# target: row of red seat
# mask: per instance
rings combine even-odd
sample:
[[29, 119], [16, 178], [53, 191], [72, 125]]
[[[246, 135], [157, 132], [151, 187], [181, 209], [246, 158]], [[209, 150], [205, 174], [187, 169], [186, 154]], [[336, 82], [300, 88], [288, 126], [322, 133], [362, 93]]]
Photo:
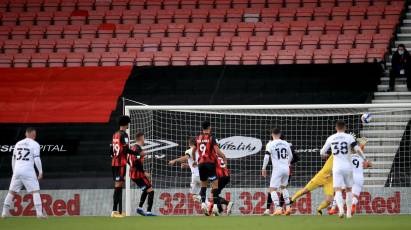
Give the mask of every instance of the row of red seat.
[[239, 51], [250, 50], [279, 50], [284, 49], [288, 50], [295, 49], [312, 49], [359, 48], [386, 48], [392, 36], [383, 34], [364, 34], [355, 35], [311, 35], [252, 37], [232, 37], [228, 36], [216, 37], [201, 37], [195, 38], [191, 37], [173, 38], [132, 38], [124, 39], [120, 38], [108, 39], [101, 38], [97, 39], [61, 39], [55, 40], [51, 39], [31, 40], [12, 40], [0, 41], [0, 49], [1, 53], [39, 53], [62, 52], [94, 52], [117, 51], [169, 51], [220, 50], [235, 50]]
[[97, 10], [120, 9], [196, 9], [194, 8], [207, 9], [218, 8], [218, 9], [241, 8], [270, 7], [281, 7], [292, 8], [309, 7], [332, 6], [361, 6], [384, 5], [404, 5], [403, 0], [176, 0], [172, 1], [150, 0], [145, 1], [143, 0], [66, 0], [68, 1], [60, 0], [2, 0], [0, 4], [0, 10], [5, 11], [7, 10], [16, 12], [23, 11], [28, 11], [73, 10], [77, 9], [84, 10]]
[[145, 24], [138, 24], [134, 25], [128, 24], [114, 24], [86, 25], [80, 26], [76, 25], [60, 26], [0, 26], [0, 40], [13, 39], [37, 39], [46, 38], [50, 39], [67, 38], [118, 38], [141, 37], [187, 37], [210, 36], [258, 36], [281, 35], [299, 35], [306, 34], [310, 35], [333, 34], [373, 34], [377, 33], [386, 34], [392, 34], [395, 27], [398, 22], [395, 20], [364, 20], [362, 21], [330, 21], [324, 22], [320, 21], [306, 22], [295, 22], [257, 23], [224, 23], [220, 24], [216, 23], [192, 24], [155, 24], [151, 25]]
[[226, 10], [224, 9], [216, 9], [208, 10], [204, 9], [192, 10], [185, 9], [177, 10], [139, 10], [94, 11], [54, 12], [50, 11], [42, 12], [25, 12], [21, 13], [11, 12], [0, 13], [0, 25], [74, 25], [95, 24], [108, 23], [131, 24], [177, 23], [201, 23], [210, 22], [214, 23], [231, 22], [269, 22], [280, 21], [345, 20], [379, 19], [383, 18], [397, 20], [403, 8], [400, 6], [372, 6], [370, 7], [338, 7], [300, 8], [296, 9], [290, 8], [257, 8], [243, 9], [239, 8]]
[[17, 54], [0, 56], [0, 67], [61, 67], [66, 66], [70, 67], [79, 66], [99, 66], [136, 65], [140, 66], [149, 65], [163, 66], [164, 65], [220, 65], [225, 64], [238, 65], [243, 64], [247, 65], [264, 64], [308, 64], [313, 63], [317, 64], [334, 63], [356, 63], [380, 61], [385, 53], [386, 49], [346, 49], [324, 50], [283, 50], [277, 51], [273, 50], [267, 51], [223, 51], [163, 52], [123, 52], [117, 53], [113, 52], [105, 53], [64, 53], [38, 54], [27, 55]]

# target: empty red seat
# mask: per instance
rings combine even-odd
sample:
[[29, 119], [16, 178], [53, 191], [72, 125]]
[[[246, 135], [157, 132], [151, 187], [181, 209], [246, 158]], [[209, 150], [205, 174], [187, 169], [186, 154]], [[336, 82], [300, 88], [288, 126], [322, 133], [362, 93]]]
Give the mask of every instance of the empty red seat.
[[44, 26], [31, 26], [29, 31], [28, 34], [29, 39], [41, 39], [45, 37], [46, 27]]
[[238, 23], [237, 34], [239, 36], [246, 36], [248, 37], [253, 35], [254, 27], [254, 23]]
[[199, 8], [204, 9], [212, 9], [214, 6], [214, 0], [198, 0], [198, 4]]
[[192, 9], [196, 8], [197, 0], [181, 0], [181, 1], [180, 5], [182, 9]]
[[231, 7], [231, 0], [218, 0], [220, 1], [215, 1], [216, 8], [221, 9], [227, 9]]
[[338, 38], [337, 42], [339, 50], [340, 49], [351, 49], [353, 47], [355, 39], [355, 35], [349, 34], [342, 34], [344, 35], [339, 35]]
[[11, 54], [3, 54], [1, 55], [0, 56], [0, 68], [9, 68], [13, 67], [13, 55]]
[[139, 23], [144, 24], [153, 24], [155, 23], [157, 11], [153, 9], [147, 9], [149, 10], [144, 10], [140, 11]]
[[67, 25], [71, 22], [70, 21], [71, 12], [63, 11], [55, 11], [53, 19], [54, 25]]
[[220, 36], [234, 36], [236, 32], [237, 28], [237, 24], [235, 23], [225, 23], [220, 25], [220, 31], [219, 29]]
[[[195, 44], [196, 50], [201, 51], [208, 51], [212, 49], [213, 45], [214, 38], [212, 37], [198, 37]], [[216, 49], [221, 49], [225, 50], [228, 49], [229, 43], [229, 39], [227, 43], [227, 40], [226, 43], [221, 43], [223, 42], [216, 40], [218, 41], [218, 45], [222, 45], [224, 47], [220, 47]]]
[[319, 1], [320, 5], [320, 6], [325, 7], [331, 7], [336, 6], [336, 0], [321, 0]]
[[102, 66], [116, 66], [118, 65], [118, 61], [119, 57], [118, 58], [118, 53], [114, 52], [108, 52], [106, 53], [102, 53], [100, 61]]
[[165, 37], [165, 36], [167, 29], [167, 25], [165, 24], [154, 24], [150, 26], [150, 36], [153, 37], [157, 37], [162, 38], [160, 37]]
[[204, 9], [193, 9], [191, 13], [191, 19], [193, 23], [205, 23], [207, 22], [208, 14], [208, 10]]
[[46, 30], [46, 37], [49, 39], [57, 39], [62, 38], [63, 30], [63, 26], [48, 26]]
[[278, 50], [268, 50], [266, 51], [262, 51], [260, 54], [259, 63], [263, 65], [272, 65], [277, 63]]
[[53, 52], [56, 44], [56, 41], [52, 39], [40, 39], [38, 45], [38, 49], [40, 53], [49, 53]]
[[371, 48], [373, 49], [368, 49], [367, 53], [367, 57], [366, 58], [368, 62], [379, 62], [383, 60], [384, 60], [384, 56], [386, 52], [386, 49], [384, 48]]
[[[73, 25], [82, 25], [86, 24], [88, 15], [89, 15], [88, 11], [82, 10], [75, 10], [77, 11], [73, 11], [70, 16], [70, 24]], [[103, 20], [104, 16], [104, 13], [102, 13], [101, 17]]]
[[308, 49], [312, 50], [313, 49], [317, 49], [320, 37], [318, 36], [320, 35], [304, 35], [302, 39], [302, 48], [304, 49]]
[[126, 9], [128, 4], [131, 1], [129, 0], [112, 0], [112, 9], [115, 10], [124, 10]]
[[131, 37], [133, 28], [133, 25], [127, 24], [120, 24], [116, 25], [116, 29], [115, 32], [116, 38], [127, 38]]
[[345, 49], [334, 49], [333, 51], [332, 49], [331, 59], [331, 63], [347, 63], [348, 56], [349, 52], [349, 50]]
[[129, 4], [129, 8], [132, 10], [140, 10], [144, 9], [145, 5], [145, 1], [141, 1], [135, 0], [137, 1], [130, 1]]
[[146, 5], [147, 9], [161, 9], [163, 2], [163, 0], [149, 0], [151, 1], [146, 1]]
[[189, 56], [189, 52], [181, 51], [179, 52], [173, 52], [172, 54], [171, 61], [171, 65], [176, 66], [184, 66], [188, 65]]
[[138, 10], [124, 10], [122, 14], [122, 19], [124, 24], [134, 24], [138, 23], [140, 15], [140, 11]]
[[261, 21], [264, 22], [268, 22], [268, 23], [277, 21], [278, 16], [279, 12], [279, 9], [277, 8], [264, 8], [262, 9], [261, 10]]
[[332, 11], [332, 19], [335, 20], [347, 20], [350, 7], [342, 6], [338, 6], [340, 7], [334, 7]]
[[171, 53], [169, 52], [156, 52], [154, 55], [153, 64], [156, 66], [166, 66], [170, 65]]
[[[98, 25], [103, 23], [106, 16], [105, 12], [103, 11], [90, 11], [88, 15], [88, 22], [89, 24]], [[121, 17], [121, 15], [118, 19], [117, 24], [120, 21]], [[112, 12], [110, 11], [109, 11], [107, 12]]]
[[41, 10], [41, 8], [43, 1], [41, 0], [28, 0], [26, 3], [26, 8], [31, 11], [36, 11], [36, 12]]
[[[196, 43], [196, 39], [192, 37], [180, 37], [178, 41], [178, 46], [180, 51], [190, 51], [194, 50], [195, 45]], [[212, 40], [210, 43], [210, 47], [211, 49]]]
[[64, 38], [69, 39], [78, 39], [80, 36], [80, 26], [78, 25], [67, 25], [63, 27], [65, 28], [64, 29], [63, 34]]
[[387, 6], [385, 7], [384, 16], [385, 19], [389, 19], [398, 20], [401, 13], [403, 9], [403, 6], [398, 6], [392, 5], [394, 6]]
[[89, 38], [84, 38], [82, 39], [78, 39], [74, 40], [74, 42], [73, 46], [74, 52], [78, 52], [82, 53], [89, 52], [91, 48], [91, 43], [93, 39]]
[[[258, 36], [265, 37], [270, 35], [271, 33], [272, 28], [272, 24], [271, 23], [257, 22], [256, 24], [255, 22], [255, 27], [254, 32], [255, 30], [255, 35]], [[287, 31], [288, 33], [288, 29], [287, 27]]]
[[372, 34], [359, 34], [355, 36], [357, 37], [356, 38], [355, 43], [356, 48], [370, 48], [372, 43]]
[[264, 0], [254, 0], [249, 2], [251, 8], [261, 8], [265, 7], [265, 5], [266, 1]]
[[[174, 15], [174, 11], [172, 10], [159, 10], [158, 12], [157, 10], [157, 15], [156, 17], [157, 23], [167, 24], [168, 23], [172, 23], [173, 21]], [[189, 16], [188, 14], [187, 19]]]
[[149, 38], [144, 38], [144, 42], [142, 48], [143, 51], [157, 51], [159, 50], [159, 46], [161, 41], [161, 39], [156, 37], [151, 37]]
[[137, 66], [149, 66], [153, 65], [154, 52], [142, 52], [137, 54], [136, 63]]
[[84, 54], [80, 53], [67, 53], [65, 61], [67, 67], [79, 67], [83, 65], [83, 62]]
[[218, 51], [224, 51], [228, 50], [231, 41], [231, 37], [215, 37], [214, 39], [213, 46], [213, 50]]
[[226, 10], [224, 9], [211, 9], [209, 12], [209, 22], [214, 23], [223, 23], [225, 20]]
[[179, 6], [179, 2], [181, 1], [163, 1], [163, 8], [166, 9], [178, 9]]
[[293, 35], [302, 35], [306, 34], [307, 26], [308, 25], [306, 21], [295, 21], [290, 23], [290, 34]]
[[83, 65], [86, 66], [100, 66], [101, 53], [95, 52], [91, 53], [86, 53], [84, 54]]
[[3, 26], [16, 26], [19, 18], [18, 13], [14, 12], [3, 12], [2, 14], [1, 21]]
[[331, 52], [330, 50], [326, 50], [321, 49], [317, 50], [314, 50], [313, 61], [316, 64], [328, 64], [330, 61], [331, 56]]
[[77, 4], [77, 9], [82, 10], [88, 10], [86, 11], [90, 10], [90, 12], [93, 8], [95, 0], [79, 0]]
[[65, 66], [66, 54], [64, 53], [51, 53], [47, 56], [49, 56], [48, 61], [48, 66], [51, 67], [61, 67]]
[[131, 52], [123, 52], [119, 53], [118, 65], [119, 64], [121, 66], [129, 66], [134, 65], [136, 60], [137, 54], [137, 52], [133, 51]]
[[314, 9], [314, 14], [313, 16], [315, 21], [327, 21], [331, 18], [332, 8], [330, 7], [317, 7], [315, 8]]
[[302, 6], [305, 7], [317, 7], [318, 5], [318, 0], [302, 0], [301, 3], [302, 1]]
[[367, 8], [363, 6], [357, 6], [353, 7], [350, 7], [350, 11], [349, 14], [350, 20], [362, 20], [364, 19], [366, 14]]
[[53, 19], [53, 11], [46, 11], [44, 12], [37, 12], [36, 21], [37, 25], [46, 25], [44, 26], [50, 25]]
[[13, 62], [13, 66], [18, 68], [19, 67], [26, 68], [30, 66], [30, 60], [31, 56], [27, 54], [21, 54], [17, 53], [19, 54], [14, 54]]
[[26, 39], [28, 36], [29, 27], [24, 25], [22, 26], [14, 26], [11, 32], [11, 35], [12, 39]]
[[44, 0], [43, 3], [43, 5], [44, 11], [49, 12], [57, 11], [59, 7], [60, 3], [60, 0]]
[[254, 51], [260, 51], [264, 49], [265, 48], [266, 38], [267, 37], [262, 37], [254, 36], [249, 38], [249, 42], [248, 44], [249, 50]]
[[173, 52], [176, 51], [178, 42], [178, 38], [172, 37], [163, 37], [165, 38], [161, 38], [161, 50], [164, 51], [169, 51]]
[[167, 27], [167, 33], [168, 37], [178, 37], [176, 38], [183, 36], [184, 32], [184, 24], [168, 24]]
[[289, 50], [294, 50], [299, 49], [301, 44], [302, 38], [302, 36], [300, 35], [289, 35], [291, 36], [286, 36], [284, 40], [284, 49]]
[[112, 4], [112, 0], [103, 0], [101, 1], [95, 1], [94, 7], [96, 11], [106, 11], [110, 10], [111, 4]]
[[361, 22], [361, 33], [364, 34], [373, 34], [377, 32], [378, 22], [377, 20], [365, 20]]
[[295, 59], [295, 55], [296, 51], [294, 50], [281, 50], [278, 52], [277, 63], [280, 64], [293, 64]]
[[365, 62], [366, 55], [367, 53], [367, 49], [363, 48], [358, 48], [356, 49], [350, 49], [349, 54], [349, 62], [352, 63], [361, 63]]
[[384, 49], [388, 47], [390, 42], [391, 36], [390, 34], [374, 34], [373, 37], [373, 47], [376, 48], [384, 48]]
[[273, 23], [272, 30], [273, 35], [279, 36], [277, 35], [283, 36], [288, 35], [290, 25], [289, 22], [275, 22], [277, 23]]
[[106, 52], [107, 50], [108, 43], [108, 39], [102, 38], [95, 38], [97, 39], [93, 39], [90, 47], [91, 47], [92, 52]]
[[234, 8], [232, 9], [227, 9], [226, 16], [226, 21], [229, 22], [234, 23], [238, 23], [242, 21], [243, 13], [243, 9], [241, 8]]
[[114, 37], [114, 32], [116, 29], [116, 25], [111, 23], [106, 23], [99, 25], [97, 32], [98, 37], [101, 38], [109, 38], [107, 39]]
[[123, 11], [121, 10], [109, 10], [108, 12], [107, 10], [104, 16], [105, 22], [108, 23], [120, 24], [122, 16], [123, 16]]
[[201, 30], [202, 36], [217, 36], [219, 34], [220, 26], [219, 24], [211, 23], [206, 23], [205, 25], [204, 23]]
[[299, 21], [311, 21], [313, 17], [314, 12], [314, 8], [304, 7], [300, 8], [297, 8], [296, 15], [296, 19]]
[[81, 38], [93, 38], [97, 37], [97, 33], [98, 27], [97, 25], [82, 25], [81, 27], [80, 34]]
[[361, 21], [355, 20], [347, 20], [349, 21], [345, 21], [343, 25], [343, 33], [346, 34], [355, 35], [360, 32], [359, 31], [361, 23]]
[[326, 35], [322, 35], [320, 38], [320, 45], [321, 49], [334, 49], [336, 47], [338, 35], [334, 34], [328, 34]]
[[127, 41], [127, 39], [125, 38], [113, 38], [109, 40], [108, 47], [108, 51], [111, 52], [123, 52], [125, 49], [125, 45]]
[[10, 38], [11, 36], [12, 27], [10, 26], [0, 26], [0, 40], [6, 40]]
[[221, 65], [223, 64], [224, 56], [224, 52], [222, 51], [211, 51], [207, 53], [207, 57], [206, 62], [207, 65]]
[[22, 53], [35, 53], [37, 49], [38, 44], [38, 40], [32, 39], [34, 40], [22, 40], [20, 48]]
[[278, 50], [282, 49], [284, 41], [284, 37], [282, 36], [268, 36], [267, 39], [266, 44], [267, 50]]
[[[195, 37], [200, 36], [203, 25], [203, 24], [200, 23], [190, 23], [185, 25], [184, 35], [187, 36]], [[204, 24], [204, 25], [208, 25], [206, 24]]]
[[297, 50], [296, 53], [295, 60], [296, 64], [311, 64], [312, 62], [314, 50], [310, 49], [305, 49], [303, 50]]
[[[190, 21], [191, 14], [191, 10], [189, 9], [179, 9], [174, 11], [174, 23], [189, 23]], [[159, 23], [161, 22], [159, 21], [158, 21]]]
[[282, 0], [267, 0], [266, 2], [269, 8], [280, 8], [284, 6], [283, 2], [284, 4], [284, 1]]
[[198, 65], [204, 65], [206, 64], [206, 60], [207, 54], [205, 51], [192, 51], [194, 52], [190, 52], [189, 63], [189, 65], [193, 65], [191, 66]]
[[238, 51], [226, 51], [224, 57], [224, 64], [227, 65], [240, 65], [241, 63], [241, 61], [242, 53]]
[[232, 0], [232, 4], [233, 8], [248, 8], [248, 5], [249, 1], [247, 0]]
[[148, 37], [149, 35], [150, 25], [146, 24], [135, 24], [132, 33], [133, 33], [133, 37]]
[[290, 8], [300, 8], [301, 4], [301, 0], [286, 0], [288, 1], [284, 1], [285, 7]]
[[371, 6], [367, 7], [367, 19], [371, 20], [373, 19], [378, 20], [382, 18], [384, 14], [384, 7], [382, 6]]
[[249, 38], [245, 36], [243, 37], [233, 37], [231, 40], [231, 50], [236, 51], [243, 51], [247, 50], [247, 47], [249, 39]]
[[260, 20], [261, 12], [261, 8], [246, 8], [244, 9], [243, 20], [244, 22], [255, 23], [259, 22]]
[[34, 12], [30, 12], [30, 11], [28, 12], [24, 12], [20, 13], [19, 18], [19, 24], [22, 25], [27, 25], [29, 26], [34, 25], [36, 17], [36, 13]]
[[296, 9], [292, 8], [280, 8], [279, 13], [279, 17], [278, 15], [279, 21], [293, 21], [295, 19], [296, 13]]
[[310, 21], [309, 23], [308, 21], [307, 32], [310, 35], [320, 35], [324, 33], [325, 27], [325, 22], [321, 21]]
[[326, 22], [326, 24], [325, 28], [326, 34], [340, 34], [342, 30], [343, 21], [333, 21], [335, 20]]
[[62, 11], [72, 12], [72, 11], [76, 9], [76, 5], [77, 1], [59, 1], [60, 3], [60, 7]]
[[379, 33], [392, 34], [393, 34], [395, 28], [398, 23], [398, 20], [393, 20], [387, 19], [389, 20], [380, 20], [379, 23], [378, 30], [379, 28]]
[[56, 40], [56, 47], [55, 47], [57, 52], [72, 52], [74, 41], [73, 39], [60, 39]]
[[143, 42], [143, 38], [128, 38], [125, 45], [127, 52], [137, 52], [141, 51]]
[[21, 40], [5, 40], [4, 43], [3, 47], [4, 53], [9, 54], [14, 54], [19, 53], [20, 46], [21, 44]]
[[242, 55], [241, 61], [243, 65], [257, 65], [259, 63], [259, 59], [260, 53], [259, 51], [244, 51]]
[[48, 54], [46, 53], [33, 53], [31, 56], [31, 67], [45, 67], [47, 66], [48, 58]]

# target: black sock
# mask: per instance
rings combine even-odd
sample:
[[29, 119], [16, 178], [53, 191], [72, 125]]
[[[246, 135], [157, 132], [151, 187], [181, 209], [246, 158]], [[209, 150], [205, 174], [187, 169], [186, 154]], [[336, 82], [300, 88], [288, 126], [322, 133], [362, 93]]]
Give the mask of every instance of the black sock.
[[148, 201], [147, 212], [151, 212], [152, 210], [154, 195], [154, 191], [152, 191], [148, 193]]
[[117, 211], [118, 209], [118, 205], [119, 201], [118, 196], [119, 190], [120, 192], [119, 188], [121, 189], [120, 187], [116, 187], [114, 188], [113, 199], [113, 211]]
[[207, 187], [201, 187], [200, 194], [202, 203], [205, 203], [206, 199], [206, 193]]
[[148, 194], [146, 190], [145, 189], [141, 195], [140, 200], [139, 207], [142, 208], [145, 202], [147, 195]]
[[280, 207], [283, 207], [285, 203], [285, 201], [283, 197], [282, 192], [279, 199], [279, 203]]
[[272, 202], [271, 194], [269, 193], [268, 192], [267, 203], [266, 209], [270, 209]]
[[229, 201], [228, 201], [225, 199], [221, 197], [219, 197], [220, 201], [220, 204], [224, 205], [228, 205]]
[[119, 188], [118, 197], [118, 204], [119, 210], [118, 210], [121, 215], [122, 213], [122, 191], [123, 191], [122, 187]]
[[218, 191], [218, 189], [212, 189], [213, 201], [213, 203], [218, 205], [220, 204], [220, 200], [218, 194], [219, 196]]

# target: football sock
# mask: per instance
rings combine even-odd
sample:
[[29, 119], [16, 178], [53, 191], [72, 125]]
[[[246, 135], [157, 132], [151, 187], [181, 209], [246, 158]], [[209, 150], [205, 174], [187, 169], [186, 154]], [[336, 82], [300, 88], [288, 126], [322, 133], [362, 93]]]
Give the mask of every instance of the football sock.
[[322, 210], [328, 207], [330, 203], [331, 202], [329, 202], [325, 200], [323, 201], [322, 201], [317, 209], [318, 211], [321, 210]]
[[336, 191], [335, 194], [335, 199], [340, 213], [343, 213], [344, 207], [342, 193], [341, 191]]
[[278, 195], [276, 191], [272, 191], [271, 193], [271, 197], [274, 204], [274, 207], [277, 208], [279, 207], [279, 199]]
[[12, 200], [14, 196], [13, 194], [9, 193], [7, 193], [7, 195], [4, 201], [4, 203], [2, 215], [8, 215], [9, 213], [10, 207], [11, 209]]
[[118, 208], [119, 206], [118, 210], [121, 215], [122, 213], [122, 194], [123, 188], [121, 187], [119, 187], [118, 196]]
[[206, 193], [207, 187], [201, 187], [200, 194], [202, 203], [205, 203], [206, 199]]
[[298, 191], [292, 196], [291, 200], [293, 201], [293, 202], [297, 200], [299, 198], [304, 195], [304, 190], [302, 189]]
[[146, 190], [145, 189], [141, 195], [140, 199], [139, 208], [142, 208], [145, 202], [146, 198], [148, 194]]
[[347, 211], [347, 215], [351, 215], [352, 214], [351, 210], [352, 212], [351, 208], [352, 204], [352, 192], [346, 192], [346, 201]]
[[218, 194], [218, 189], [212, 189], [213, 200], [213, 204], [217, 204], [218, 205], [220, 204], [220, 200]]
[[148, 203], [147, 212], [151, 212], [152, 210], [154, 195], [154, 191], [152, 191], [148, 193]]
[[352, 203], [353, 205], [357, 205], [358, 203], [358, 198], [355, 196], [353, 196]]
[[282, 191], [282, 195], [286, 206], [288, 207], [290, 204], [289, 193], [287, 189], [283, 189]]
[[270, 209], [272, 202], [271, 194], [269, 193], [268, 192], [267, 200], [267, 204], [266, 209]]
[[118, 209], [118, 204], [119, 200], [118, 197], [119, 189], [121, 189], [120, 187], [116, 187], [114, 188], [113, 199], [113, 211], [117, 211]]
[[228, 201], [225, 199], [221, 197], [219, 197], [220, 201], [220, 204], [224, 205], [228, 205], [229, 201]]
[[33, 201], [35, 208], [37, 217], [38, 216], [43, 216], [42, 207], [42, 202], [39, 192], [35, 192], [34, 194], [33, 192]]

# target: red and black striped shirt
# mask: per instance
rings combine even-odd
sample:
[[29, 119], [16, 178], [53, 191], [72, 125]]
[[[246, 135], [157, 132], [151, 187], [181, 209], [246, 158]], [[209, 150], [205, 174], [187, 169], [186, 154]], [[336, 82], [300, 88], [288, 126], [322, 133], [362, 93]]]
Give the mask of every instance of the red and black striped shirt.
[[112, 143], [112, 166], [126, 166], [127, 162], [127, 155], [129, 147], [129, 139], [128, 134], [124, 131], [120, 130], [113, 134]]
[[208, 134], [200, 134], [196, 139], [196, 148], [198, 152], [199, 156], [199, 161], [198, 159], [199, 164], [207, 163], [211, 163], [215, 164], [217, 160], [217, 154], [214, 149], [214, 146], [217, 145], [215, 139], [212, 135]]
[[218, 178], [229, 176], [229, 170], [225, 162], [224, 163], [224, 159], [220, 157], [218, 157], [216, 167], [216, 174]]
[[131, 150], [135, 152], [135, 156], [134, 154], [129, 154], [128, 157], [128, 163], [130, 166], [130, 178], [133, 179], [141, 179], [145, 177], [144, 164], [144, 152], [140, 145], [136, 145], [132, 147], [131, 146]]

